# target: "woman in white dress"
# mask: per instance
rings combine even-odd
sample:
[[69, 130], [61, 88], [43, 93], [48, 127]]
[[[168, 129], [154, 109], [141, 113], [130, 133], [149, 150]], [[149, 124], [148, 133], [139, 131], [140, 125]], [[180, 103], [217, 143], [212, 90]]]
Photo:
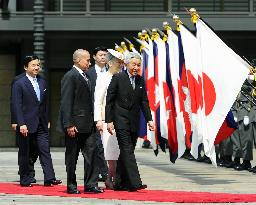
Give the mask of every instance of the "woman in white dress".
[[105, 182], [106, 188], [113, 189], [113, 181], [115, 177], [116, 171], [116, 163], [118, 159], [120, 152], [115, 132], [112, 136], [107, 130], [107, 123], [104, 122], [105, 118], [105, 109], [106, 101], [107, 89], [114, 74], [120, 71], [123, 64], [123, 60], [124, 58], [122, 54], [112, 49], [108, 49], [107, 59], [107, 63], [109, 68], [107, 72], [97, 78], [94, 96], [95, 101], [94, 102], [94, 121], [97, 122], [96, 125], [97, 128], [101, 133], [105, 159], [108, 163], [108, 176]]

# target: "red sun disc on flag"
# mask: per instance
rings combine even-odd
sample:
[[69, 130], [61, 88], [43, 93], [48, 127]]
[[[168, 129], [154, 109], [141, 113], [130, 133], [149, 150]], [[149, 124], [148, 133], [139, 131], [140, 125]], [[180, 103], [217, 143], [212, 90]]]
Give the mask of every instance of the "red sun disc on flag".
[[206, 116], [210, 114], [215, 104], [216, 100], [216, 94], [214, 85], [210, 78], [204, 72], [203, 74], [203, 85], [205, 108], [205, 114]]

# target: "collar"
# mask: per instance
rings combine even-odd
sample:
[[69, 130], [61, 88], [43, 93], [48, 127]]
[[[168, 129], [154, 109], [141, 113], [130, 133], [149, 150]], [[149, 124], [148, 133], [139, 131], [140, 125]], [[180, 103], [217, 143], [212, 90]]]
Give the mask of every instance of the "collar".
[[38, 78], [36, 77], [34, 78], [26, 73], [26, 75], [31, 82], [35, 81], [33, 80], [36, 79]]
[[83, 77], [83, 73], [84, 71], [76, 66], [77, 65], [73, 65], [73, 66]]
[[129, 69], [126, 70], [129, 77], [130, 78], [134, 77], [135, 79], [135, 76], [132, 76], [128, 70]]
[[103, 68], [99, 67], [96, 63], [95, 65], [95, 69], [97, 74], [100, 73], [105, 73], [106, 71], [106, 67], [104, 66]]

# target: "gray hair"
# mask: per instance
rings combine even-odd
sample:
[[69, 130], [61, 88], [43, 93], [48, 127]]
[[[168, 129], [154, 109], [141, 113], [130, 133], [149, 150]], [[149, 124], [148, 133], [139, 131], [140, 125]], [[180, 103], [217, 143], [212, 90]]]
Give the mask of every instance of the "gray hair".
[[140, 55], [134, 52], [130, 52], [125, 55], [124, 63], [127, 64], [134, 58], [138, 59], [142, 60], [141, 59]]
[[76, 62], [78, 57], [79, 59], [85, 52], [89, 52], [86, 50], [82, 49], [78, 49], [74, 51], [73, 56], [73, 62]]

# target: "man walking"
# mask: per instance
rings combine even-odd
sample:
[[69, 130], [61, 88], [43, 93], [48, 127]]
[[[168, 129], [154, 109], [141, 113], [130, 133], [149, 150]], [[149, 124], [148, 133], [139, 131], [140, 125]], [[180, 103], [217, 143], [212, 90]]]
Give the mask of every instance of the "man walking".
[[128, 53], [125, 58], [125, 62], [127, 69], [126, 71], [119, 73], [113, 76], [107, 92], [105, 112], [105, 121], [108, 123], [107, 128], [112, 135], [115, 129], [118, 142], [120, 151], [119, 158], [117, 164], [116, 178], [114, 182], [114, 188], [117, 190], [123, 190], [136, 191], [140, 189], [144, 189], [148, 186], [142, 183], [138, 169], [134, 152], [138, 136], [137, 132], [139, 127], [140, 109], [142, 110], [150, 130], [154, 131], [154, 123], [153, 123], [146, 92], [143, 78], [138, 75], [141, 65], [141, 59], [139, 55], [135, 53]]
[[49, 148], [48, 119], [48, 111], [47, 94], [46, 81], [38, 75], [40, 68], [40, 62], [38, 56], [27, 56], [24, 60], [24, 68], [27, 73], [12, 83], [11, 108], [12, 116], [17, 124], [16, 131], [19, 149], [18, 155], [18, 159], [20, 179], [20, 185], [26, 187], [31, 187], [31, 179], [29, 166], [30, 150], [34, 149], [38, 150], [39, 158], [44, 174], [44, 186], [50, 186], [62, 183], [61, 180], [56, 180]]
[[59, 124], [65, 133], [65, 143], [66, 145], [65, 160], [67, 176], [67, 192], [70, 194], [79, 194], [80, 192], [77, 188], [76, 174], [75, 174], [77, 162], [80, 150], [82, 152], [84, 159], [84, 193], [101, 193], [104, 191], [99, 188], [97, 183], [99, 170], [98, 171], [98, 166], [95, 160], [96, 141], [95, 134], [95, 126], [93, 118], [93, 103], [91, 89], [91, 83], [86, 74], [86, 72], [90, 65], [90, 55], [87, 50], [79, 49], [73, 53], [73, 60], [74, 64], [72, 69], [65, 74], [61, 82], [61, 102], [60, 109]]

